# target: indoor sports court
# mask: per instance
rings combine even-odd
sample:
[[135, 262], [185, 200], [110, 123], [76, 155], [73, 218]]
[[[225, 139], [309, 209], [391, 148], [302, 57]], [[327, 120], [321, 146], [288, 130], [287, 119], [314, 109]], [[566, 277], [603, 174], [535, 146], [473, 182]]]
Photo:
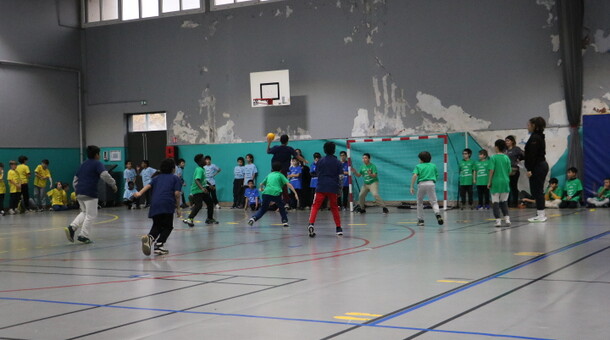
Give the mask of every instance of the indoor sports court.
[[608, 339], [610, 276], [610, 155], [605, 148], [610, 142], [610, 3], [603, 0], [433, 0], [1, 0], [0, 13], [0, 339], [134, 339], [169, 337], [176, 339]]

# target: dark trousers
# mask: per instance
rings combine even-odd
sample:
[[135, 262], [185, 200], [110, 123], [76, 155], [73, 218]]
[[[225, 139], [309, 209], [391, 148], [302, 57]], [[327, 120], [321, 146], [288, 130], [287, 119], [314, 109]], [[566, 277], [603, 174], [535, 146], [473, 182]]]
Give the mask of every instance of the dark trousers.
[[342, 189], [342, 194], [340, 198], [340, 202], [341, 201], [339, 205], [343, 208], [347, 208], [349, 204], [349, 186], [343, 186]]
[[133, 204], [134, 205], [138, 207], [139, 210], [140, 200], [139, 198], [135, 198], [132, 200], [124, 200], [124, 202], [123, 202], [127, 207], [127, 208], [131, 209]]
[[145, 200], [146, 201], [145, 206], [147, 206], [147, 207], [151, 205], [151, 190], [147, 190], [144, 194]]
[[574, 209], [578, 208], [578, 202], [576, 201], [565, 201], [565, 200], [561, 202], [559, 206], [560, 209], [566, 209], [566, 208], [570, 209]]
[[214, 205], [218, 204], [219, 202], [217, 198], [216, 186], [211, 186], [209, 190], [210, 190], [210, 196]]
[[270, 202], [274, 202], [278, 208], [282, 219], [282, 223], [288, 222], [287, 214], [284, 205], [283, 200], [281, 195], [277, 196], [268, 195], [263, 193], [262, 198], [262, 202], [261, 207], [254, 216], [253, 215], [254, 220], [259, 220], [269, 209]]
[[473, 186], [471, 185], [460, 185], [459, 189], [459, 193], [461, 198], [461, 203], [463, 207], [466, 203], [466, 199], [467, 200], [469, 205], [473, 205]]
[[239, 179], [235, 178], [233, 184], [233, 207], [241, 207], [242, 203], [242, 199], [244, 196], [243, 191], [244, 193], [243, 179]]
[[70, 208], [66, 205], [53, 205], [52, 207], [53, 211], [64, 211], [69, 209]]
[[9, 208], [14, 210], [17, 209], [21, 195], [20, 191], [16, 193], [10, 193]]
[[207, 209], [207, 219], [209, 220], [213, 219], [214, 205], [211, 197], [209, 193], [199, 193], [192, 196], [192, 202], [193, 206], [189, 218], [192, 219], [198, 214], [202, 207], [204, 202], [205, 202]]
[[25, 209], [29, 209], [30, 205], [29, 204], [29, 185], [27, 184], [21, 184], [21, 189], [22, 203], [22, 207]]
[[149, 235], [156, 239], [156, 242], [162, 244], [166, 242], [173, 229], [173, 214], [160, 214], [152, 217], [153, 221], [153, 224], [150, 230]]
[[3, 211], [4, 209], [4, 204], [5, 194], [0, 194], [0, 211]]
[[483, 206], [490, 205], [490, 197], [489, 188], [485, 185], [477, 185], [477, 192], [479, 205]]
[[532, 171], [532, 175], [529, 179], [531, 195], [533, 196], [536, 202], [536, 210], [545, 210], [544, 185], [547, 174], [549, 170], [549, 167], [546, 161], [544, 161], [535, 166]]
[[510, 190], [509, 194], [508, 205], [511, 207], [517, 207], [519, 199], [518, 181], [520, 176], [520, 172], [516, 171], [514, 174], [509, 176], [509, 180]]

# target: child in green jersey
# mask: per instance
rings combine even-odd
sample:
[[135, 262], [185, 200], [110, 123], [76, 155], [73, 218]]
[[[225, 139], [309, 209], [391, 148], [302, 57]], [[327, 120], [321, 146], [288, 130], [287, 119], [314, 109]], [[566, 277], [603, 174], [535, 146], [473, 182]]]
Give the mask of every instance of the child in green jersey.
[[296, 199], [298, 200], [298, 194], [285, 175], [281, 173], [282, 167], [282, 163], [277, 161], [272, 164], [272, 171], [260, 184], [260, 189], [262, 192], [262, 201], [261, 208], [248, 220], [248, 224], [251, 226], [265, 214], [269, 208], [271, 202], [275, 203], [279, 210], [281, 217], [283, 226], [288, 228], [288, 219], [282, 198], [282, 194], [285, 186], [294, 192]]
[[567, 170], [567, 177], [568, 179], [565, 185], [564, 196], [560, 205], [558, 207], [562, 209], [567, 208], [573, 209], [578, 208], [582, 196], [583, 188], [581, 181], [577, 177], [578, 170], [574, 167], [572, 167]]
[[489, 189], [487, 186], [489, 179], [489, 165], [488, 152], [485, 150], [480, 150], [478, 154], [480, 160], [474, 164], [475, 173], [474, 171], [475, 178], [474, 180], [477, 187], [478, 203], [477, 210], [490, 209], [490, 202]]
[[502, 222], [500, 212], [501, 211], [506, 224], [510, 225], [511, 223], [508, 210], [508, 200], [510, 189], [509, 183], [510, 183], [509, 175], [511, 171], [511, 163], [510, 159], [505, 153], [507, 148], [505, 140], [499, 139], [494, 144], [495, 153], [490, 159], [490, 170], [488, 186], [490, 190], [494, 216], [496, 220], [495, 223], [495, 227], [502, 227]]
[[468, 204], [471, 209], [473, 209], [473, 182], [474, 162], [471, 158], [472, 154], [472, 149], [467, 148], [462, 151], [463, 160], [459, 162], [459, 192], [461, 199], [461, 203], [460, 207], [462, 211], [466, 205], [466, 200], [468, 200]]
[[438, 224], [441, 225], [444, 223], [443, 218], [441, 217], [435, 189], [436, 180], [438, 179], [438, 170], [436, 164], [430, 163], [431, 159], [431, 154], [427, 151], [423, 151], [418, 154], [420, 162], [413, 171], [410, 190], [411, 194], [414, 194], [414, 185], [417, 180], [417, 208], [418, 226], [424, 226], [423, 211], [423, 200], [425, 195], [427, 195], [430, 203], [432, 206], [437, 219]]
[[587, 199], [587, 203], [592, 207], [608, 207], [610, 200], [610, 178], [606, 178], [604, 181], [604, 185], [598, 189], [596, 197], [591, 197]]

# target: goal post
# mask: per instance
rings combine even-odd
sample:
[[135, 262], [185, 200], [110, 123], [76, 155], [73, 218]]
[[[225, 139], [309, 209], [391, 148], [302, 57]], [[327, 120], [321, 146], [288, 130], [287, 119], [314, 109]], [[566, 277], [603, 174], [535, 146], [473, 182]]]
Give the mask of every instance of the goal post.
[[364, 153], [369, 153], [371, 157], [371, 163], [375, 164], [378, 170], [380, 179], [380, 196], [386, 201], [406, 201], [416, 199], [409, 192], [412, 171], [419, 162], [418, 155], [420, 151], [429, 151], [432, 156], [432, 163], [436, 163], [439, 170], [439, 179], [438, 183], [442, 181], [442, 187], [437, 185], [437, 200], [442, 196], [443, 205], [442, 209], [446, 211], [448, 200], [448, 134], [436, 135], [402, 137], [380, 138], [348, 139], [346, 143], [349, 169], [350, 173], [349, 180], [349, 189], [350, 211], [354, 210], [354, 200], [358, 201], [354, 194], [354, 183], [356, 179], [352, 174], [351, 169], [355, 166], [356, 171], [363, 164], [361, 158]]

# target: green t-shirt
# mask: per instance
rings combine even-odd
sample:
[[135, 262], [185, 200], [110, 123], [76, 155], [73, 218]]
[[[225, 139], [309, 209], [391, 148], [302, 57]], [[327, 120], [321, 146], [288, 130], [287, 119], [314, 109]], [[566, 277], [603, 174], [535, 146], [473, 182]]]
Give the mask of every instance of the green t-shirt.
[[489, 163], [490, 163], [489, 159], [487, 159], [483, 161], [479, 161], [475, 163], [476, 181], [476, 186], [488, 185], [489, 175]]
[[[558, 186], [553, 192], [556, 195], [561, 199], [563, 196], [563, 192], [562, 188]], [[546, 193], [545, 191], [545, 199], [551, 201], [556, 199], [558, 199], [553, 197], [549, 194], [550, 188], [551, 190], [550, 186], [547, 189]]]
[[511, 171], [511, 163], [510, 159], [507, 155], [503, 154], [496, 154], [491, 156], [489, 165], [489, 169], [494, 171], [491, 183], [490, 194], [505, 193], [510, 193], [510, 188], [509, 184], [510, 182], [509, 175]]
[[282, 173], [275, 171], [269, 174], [261, 183], [265, 188], [262, 194], [267, 195], [275, 196], [279, 196], [283, 191], [283, 187], [290, 181]]
[[459, 184], [462, 185], [473, 185], [474, 160], [462, 160], [459, 164]]
[[360, 169], [359, 172], [364, 178], [364, 183], [367, 184], [371, 184], [378, 181], [378, 177], [373, 177], [369, 175], [369, 169], [372, 174], [378, 174], [376, 166], [372, 163], [368, 163], [370, 164], [368, 165], [363, 164]]
[[417, 179], [417, 183], [425, 181], [431, 181], [436, 182], [438, 178], [438, 170], [436, 164], [432, 163], [419, 163], [412, 172], [418, 175]]
[[[569, 201], [576, 201], [576, 202], [580, 201], [581, 197], [579, 196], [574, 196], [577, 192], [582, 191], [583, 187], [581, 181], [577, 178], [573, 179], [571, 179], [566, 182], [565, 189], [565, 195], [564, 200]], [[571, 199], [566, 198], [569, 196], [573, 196]]]
[[[607, 198], [609, 198], [610, 200], [610, 188], [603, 193], [603, 194], [601, 198], [597, 196], [595, 198], [596, 200], [601, 201]], [[604, 186], [602, 186], [598, 189], [597, 194], [599, 195], [604, 190]]]
[[197, 184], [195, 179], [199, 179], [202, 185], [202, 186], [206, 187], [207, 186], [205, 173], [205, 169], [202, 167], [198, 166], [195, 170], [193, 177], [193, 183], [190, 191], [191, 195], [193, 195], [198, 194], [203, 192]]

